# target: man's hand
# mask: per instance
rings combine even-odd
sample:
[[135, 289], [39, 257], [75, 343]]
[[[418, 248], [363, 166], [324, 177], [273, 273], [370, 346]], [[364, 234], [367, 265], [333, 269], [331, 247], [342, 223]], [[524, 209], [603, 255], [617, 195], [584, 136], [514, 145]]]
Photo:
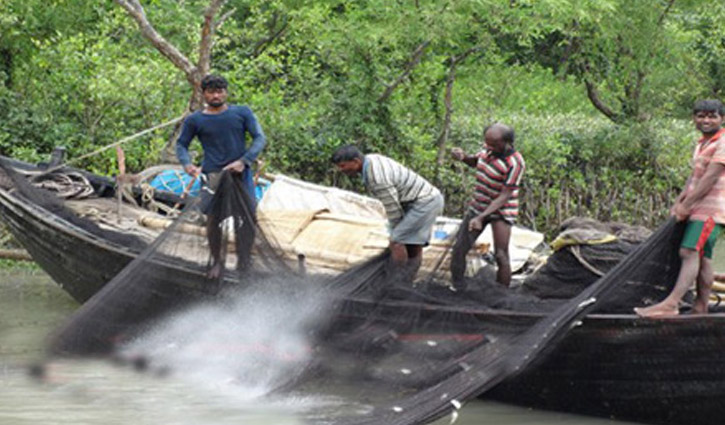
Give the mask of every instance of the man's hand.
[[478, 231], [483, 229], [483, 219], [484, 219], [483, 215], [479, 215], [469, 221], [468, 226], [468, 230], [471, 231]]
[[240, 160], [236, 160], [226, 165], [223, 169], [224, 170], [230, 171], [236, 173], [241, 173], [245, 170], [245, 166], [244, 162]]
[[690, 216], [691, 209], [682, 203], [676, 203], [672, 209], [672, 215], [676, 216], [677, 221], [684, 221]]
[[455, 147], [451, 149], [451, 156], [456, 160], [460, 161], [464, 159], [466, 155], [465, 156], [465, 152], [459, 147]]
[[184, 166], [184, 171], [191, 176], [194, 177], [198, 176], [201, 172], [201, 168], [192, 164], [188, 164]]

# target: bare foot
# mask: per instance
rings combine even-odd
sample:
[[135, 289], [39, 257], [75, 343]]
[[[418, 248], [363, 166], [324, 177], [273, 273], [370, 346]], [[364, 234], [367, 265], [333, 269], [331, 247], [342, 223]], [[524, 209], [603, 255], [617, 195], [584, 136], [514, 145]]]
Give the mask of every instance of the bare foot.
[[214, 280], [218, 279], [221, 275], [222, 271], [222, 268], [221, 263], [215, 263], [207, 272], [207, 278], [210, 279]]
[[674, 308], [658, 304], [648, 307], [634, 308], [634, 312], [639, 316], [645, 318], [654, 318], [671, 316], [675, 316], [679, 315], [679, 311], [676, 307]]
[[708, 314], [708, 307], [707, 303], [702, 304], [700, 303], [694, 303], [691, 312], [691, 314]]

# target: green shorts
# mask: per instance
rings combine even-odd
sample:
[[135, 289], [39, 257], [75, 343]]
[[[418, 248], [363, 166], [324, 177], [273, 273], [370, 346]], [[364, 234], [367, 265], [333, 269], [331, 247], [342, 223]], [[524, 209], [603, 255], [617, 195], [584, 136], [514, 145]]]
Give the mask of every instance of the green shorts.
[[722, 228], [722, 224], [713, 223], [714, 225], [711, 229], [705, 228], [705, 222], [697, 220], [692, 220], [687, 223], [683, 238], [681, 243], [681, 247], [691, 249], [699, 252], [701, 256], [712, 259], [714, 247], [718, 236]]

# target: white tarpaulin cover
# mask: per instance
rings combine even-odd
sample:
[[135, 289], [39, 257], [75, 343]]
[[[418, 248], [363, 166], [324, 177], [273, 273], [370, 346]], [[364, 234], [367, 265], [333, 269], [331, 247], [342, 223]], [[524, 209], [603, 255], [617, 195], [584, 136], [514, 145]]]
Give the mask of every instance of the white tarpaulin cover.
[[[298, 255], [304, 255], [310, 264], [342, 269], [378, 254], [388, 246], [388, 231], [384, 208], [378, 200], [349, 191], [314, 184], [284, 176], [277, 175], [258, 206], [260, 225], [286, 249]], [[447, 251], [454, 238], [461, 220], [447, 217], [437, 217], [430, 246], [425, 249], [422, 271], [431, 270], [440, 256]], [[513, 272], [521, 269], [535, 247], [544, 242], [543, 234], [514, 225], [509, 249]], [[492, 236], [490, 225], [481, 235], [469, 256], [469, 273], [474, 273], [486, 263], [480, 257], [492, 248]], [[444, 259], [442, 270], [448, 270], [449, 259]]]

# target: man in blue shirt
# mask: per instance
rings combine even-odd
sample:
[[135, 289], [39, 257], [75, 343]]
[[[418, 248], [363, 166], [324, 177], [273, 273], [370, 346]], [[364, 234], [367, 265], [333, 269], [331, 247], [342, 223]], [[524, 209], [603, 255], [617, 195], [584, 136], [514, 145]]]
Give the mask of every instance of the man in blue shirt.
[[[223, 77], [216, 75], [207, 75], [200, 81], [205, 104], [204, 108], [189, 115], [185, 120], [181, 134], [177, 141], [176, 149], [177, 157], [187, 173], [195, 177], [203, 172], [208, 178], [208, 186], [215, 191], [222, 171], [227, 171], [240, 175], [250, 200], [254, 203], [254, 185], [251, 166], [266, 144], [265, 136], [256, 118], [250, 108], [243, 106], [231, 105], [227, 103], [227, 82]], [[212, 220], [208, 220], [207, 233], [211, 255], [208, 277], [217, 280], [222, 277], [223, 263], [221, 256], [222, 235], [218, 227], [212, 225]], [[204, 156], [201, 167], [192, 165], [188, 150], [190, 144], [194, 137], [198, 137], [204, 152]], [[246, 140], [246, 132], [252, 136], [251, 146], [247, 149]]]
[[[187, 173], [194, 177], [203, 171], [210, 179], [210, 186], [214, 189], [216, 185], [216, 175], [224, 170], [240, 174], [250, 198], [254, 201], [254, 187], [251, 166], [267, 143], [263, 131], [251, 109], [246, 106], [231, 105], [227, 103], [227, 82], [223, 77], [216, 75], [208, 75], [202, 79], [201, 85], [205, 106], [202, 110], [197, 111], [186, 117], [181, 134], [177, 141], [176, 149], [177, 157]], [[197, 167], [191, 163], [188, 148], [194, 137], [198, 137], [204, 152], [202, 167]], [[252, 138], [251, 146], [247, 149], [245, 133], [249, 133]]]

